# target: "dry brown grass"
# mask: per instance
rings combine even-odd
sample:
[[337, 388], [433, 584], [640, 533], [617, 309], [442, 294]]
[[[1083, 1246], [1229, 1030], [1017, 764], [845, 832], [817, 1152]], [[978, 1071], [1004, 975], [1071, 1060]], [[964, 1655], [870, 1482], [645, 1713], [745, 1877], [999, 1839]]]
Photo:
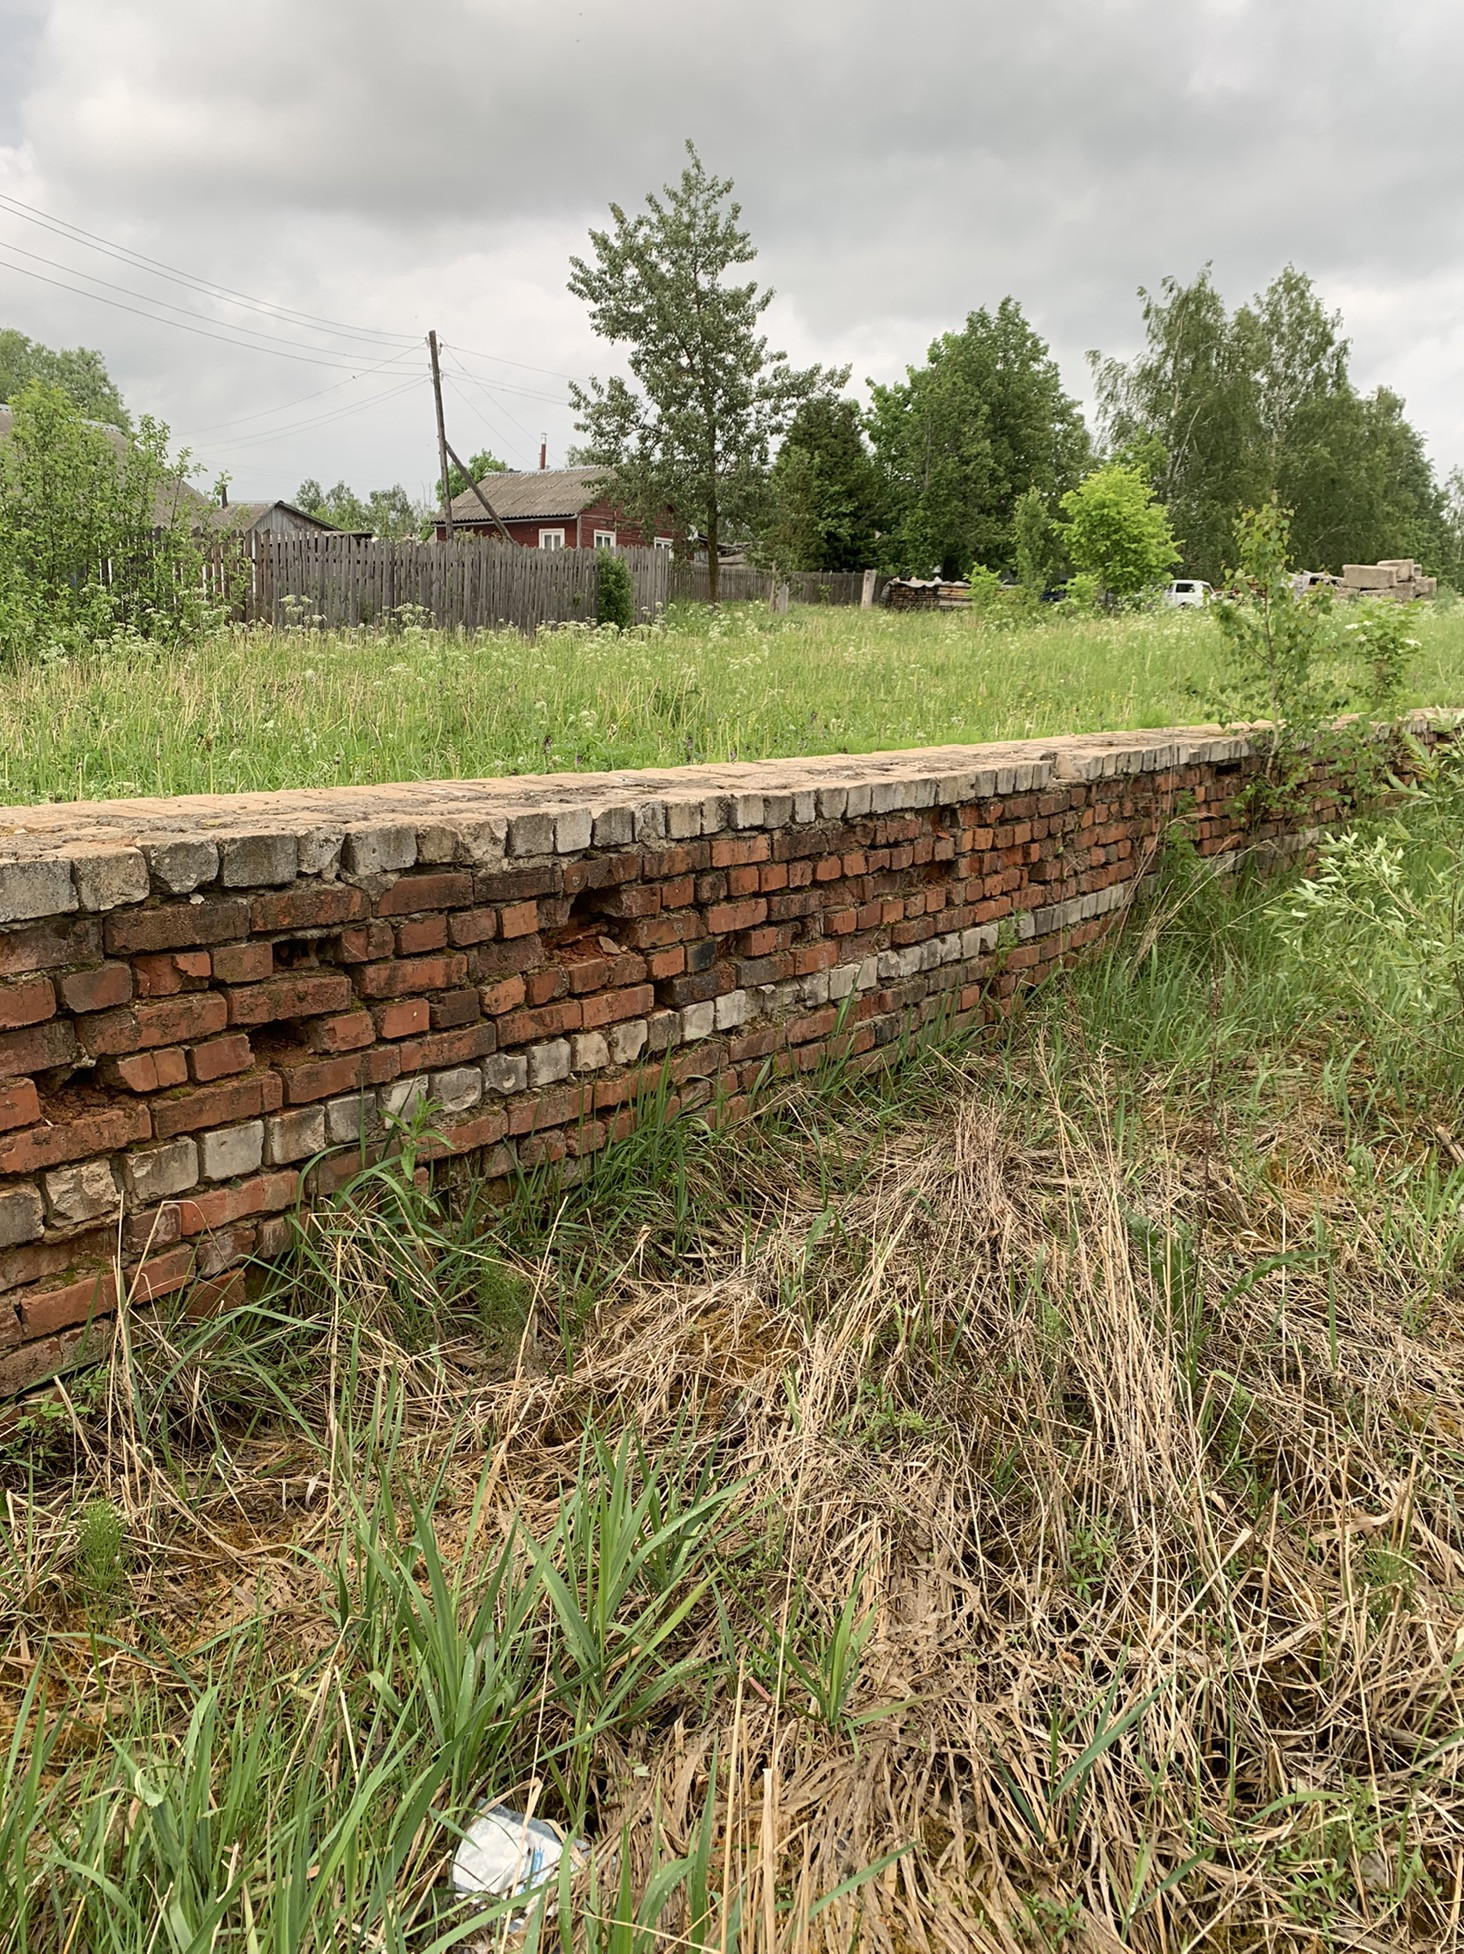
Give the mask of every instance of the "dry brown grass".
[[[350, 1659], [322, 1613], [323, 1575], [375, 1471], [418, 1486], [445, 1475], [434, 1523], [446, 1559], [486, 1557], [515, 1521], [544, 1540], [583, 1467], [584, 1434], [635, 1431], [648, 1453], [740, 1482], [709, 1587], [675, 1641], [690, 1678], [638, 1727], [595, 1736], [587, 1775], [589, 1823], [641, 1876], [693, 1841], [715, 1762], [717, 1850], [729, 1886], [741, 1886], [743, 1949], [1206, 1950], [1457, 1947], [1464, 1894], [1464, 1540], [1458, 1504], [1464, 1417], [1458, 1286], [1421, 1275], [1347, 1167], [1345, 1132], [1281, 1102], [1243, 1163], [1214, 1107], [1120, 1123], [1108, 1060], [1057, 1061], [1040, 1017], [1011, 1060], [970, 1053], [928, 1060], [898, 1118], [863, 1101], [787, 1103], [765, 1134], [705, 1143], [684, 1179], [677, 1266], [655, 1200], [600, 1239], [598, 1302], [564, 1354], [563, 1269], [598, 1225], [571, 1204], [518, 1265], [533, 1298], [522, 1340], [496, 1368], [466, 1336], [409, 1355], [378, 1221], [343, 1218], [316, 1235], [329, 1280], [307, 1366], [284, 1382], [299, 1422], [267, 1419], [221, 1454], [198, 1437], [257, 1389], [204, 1344], [148, 1401], [170, 1405], [171, 1464], [120, 1358], [107, 1397], [77, 1421], [71, 1477], [13, 1489], [3, 1692], [46, 1663], [66, 1701], [64, 1761], [99, 1754], [119, 1703], [151, 1691], [164, 1729], [187, 1721], [191, 1652], [234, 1625], [265, 1622], [267, 1670], [348, 1692]], [[127, 1634], [100, 1655], [66, 1566], [78, 1502], [101, 1492], [128, 1516]], [[799, 1670], [827, 1665], [841, 1612], [866, 1637], [846, 1700], [820, 1708]], [[452, 1835], [427, 1824], [408, 1871], [423, 1892], [442, 1874]], [[371, 1427], [401, 1405], [401, 1439], [371, 1462], [342, 1441]], [[534, 1744], [549, 1752], [568, 1733], [564, 1704], [543, 1693]], [[902, 1848], [877, 1878], [809, 1919], [818, 1895]], [[137, 1372], [156, 1380], [167, 1339], [139, 1322]], [[1331, 1249], [1310, 1253], [1321, 1213]], [[674, 1907], [658, 1938], [678, 1945]]]

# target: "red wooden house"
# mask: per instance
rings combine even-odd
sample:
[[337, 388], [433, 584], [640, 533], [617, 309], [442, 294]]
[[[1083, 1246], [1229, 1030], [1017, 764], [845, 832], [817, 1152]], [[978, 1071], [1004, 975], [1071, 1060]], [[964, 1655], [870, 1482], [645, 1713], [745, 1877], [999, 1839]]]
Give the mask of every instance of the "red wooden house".
[[[524, 547], [539, 549], [583, 548], [674, 547], [675, 531], [669, 510], [661, 531], [649, 534], [630, 521], [605, 498], [598, 486], [604, 472], [587, 466], [531, 471], [490, 473], [482, 478], [481, 489], [514, 542]], [[458, 495], [451, 504], [454, 532], [495, 537], [498, 531], [471, 488]], [[445, 540], [446, 526], [439, 520], [436, 532], [439, 540]]]

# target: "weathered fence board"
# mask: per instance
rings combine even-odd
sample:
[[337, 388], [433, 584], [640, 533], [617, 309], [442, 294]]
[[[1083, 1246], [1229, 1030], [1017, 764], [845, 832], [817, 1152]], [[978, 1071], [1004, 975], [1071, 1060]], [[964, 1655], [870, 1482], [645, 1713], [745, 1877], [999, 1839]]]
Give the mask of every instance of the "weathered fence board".
[[[323, 533], [285, 536], [250, 535], [215, 543], [205, 558], [204, 577], [209, 596], [248, 621], [276, 624], [318, 621], [323, 628], [337, 629], [397, 621], [408, 608], [426, 613], [437, 628], [469, 630], [514, 627], [530, 635], [544, 624], [595, 620], [598, 589], [597, 553], [589, 550], [536, 551], [476, 537], [449, 543], [396, 542]], [[631, 574], [638, 622], [663, 614], [668, 598], [669, 551], [628, 548], [620, 552]]]
[[[723, 565], [719, 577], [719, 602], [771, 601], [777, 585], [787, 583], [791, 601], [808, 604], [859, 606], [862, 598], [864, 572], [792, 572], [777, 575], [745, 566]], [[708, 569], [704, 563], [676, 563], [671, 569], [669, 595], [674, 599], [697, 602], [710, 602]]]

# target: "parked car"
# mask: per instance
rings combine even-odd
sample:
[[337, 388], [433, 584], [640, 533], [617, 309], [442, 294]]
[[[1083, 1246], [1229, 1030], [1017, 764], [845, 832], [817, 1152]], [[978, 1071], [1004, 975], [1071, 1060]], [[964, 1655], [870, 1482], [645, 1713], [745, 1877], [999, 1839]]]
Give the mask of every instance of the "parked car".
[[1206, 581], [1194, 579], [1173, 580], [1163, 592], [1162, 602], [1169, 608], [1203, 608], [1214, 595], [1212, 586]]

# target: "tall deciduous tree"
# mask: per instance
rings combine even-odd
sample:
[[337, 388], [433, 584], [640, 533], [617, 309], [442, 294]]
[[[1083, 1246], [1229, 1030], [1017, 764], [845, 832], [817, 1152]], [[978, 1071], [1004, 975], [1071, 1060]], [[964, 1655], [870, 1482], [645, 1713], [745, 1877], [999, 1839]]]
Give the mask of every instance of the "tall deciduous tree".
[[880, 482], [863, 437], [857, 403], [821, 392], [798, 409], [771, 471], [767, 513], [758, 542], [763, 558], [785, 569], [842, 571], [872, 566], [880, 517]]
[[635, 387], [618, 377], [570, 388], [584, 442], [576, 458], [604, 468], [626, 512], [655, 528], [666, 506], [706, 541], [712, 599], [718, 595], [718, 551], [725, 536], [752, 530], [764, 492], [770, 453], [803, 402], [844, 385], [848, 371], [794, 370], [783, 352], [771, 352], [758, 326], [774, 292], [728, 276], [757, 255], [728, 181], [710, 176], [691, 143], [679, 183], [647, 196], [644, 211], [631, 215], [612, 203], [610, 230], [590, 232], [592, 259], [573, 258], [569, 290], [587, 303], [595, 332], [625, 349]]
[[1075, 570], [1096, 578], [1105, 590], [1121, 600], [1137, 598], [1165, 578], [1179, 556], [1165, 508], [1155, 501], [1151, 485], [1139, 469], [1114, 462], [1097, 470], [1063, 498], [1066, 545]]
[[969, 315], [962, 332], [944, 334], [931, 345], [926, 366], [908, 368], [905, 382], [874, 387], [869, 426], [888, 507], [889, 526], [883, 554], [890, 569], [925, 574], [937, 565], [948, 575], [964, 575], [974, 563], [1005, 567], [1015, 562], [1014, 510], [1018, 498], [1034, 488], [1050, 513], [1083, 474], [1091, 447], [1078, 405], [1064, 391], [1057, 363], [1010, 296], [992, 314], [983, 309]]
[[1308, 277], [1289, 266], [1253, 301], [1229, 315], [1206, 267], [1188, 287], [1166, 278], [1156, 296], [1141, 291], [1146, 345], [1128, 362], [1090, 355], [1105, 435], [1119, 451], [1147, 441], [1158, 456], [1154, 482], [1179, 531], [1187, 570], [1215, 581], [1234, 554], [1235, 525], [1241, 512], [1276, 496], [1292, 511], [1291, 541], [1306, 568], [1339, 570], [1343, 562], [1410, 553], [1436, 563], [1444, 544], [1443, 504], [1418, 435], [1403, 417], [1403, 402], [1385, 388], [1365, 397], [1351, 383], [1340, 315], [1325, 308]]
[[85, 418], [128, 431], [133, 425], [120, 393], [108, 373], [101, 352], [89, 348], [51, 349], [13, 329], [0, 327], [0, 403], [13, 403], [32, 380], [62, 390]]

